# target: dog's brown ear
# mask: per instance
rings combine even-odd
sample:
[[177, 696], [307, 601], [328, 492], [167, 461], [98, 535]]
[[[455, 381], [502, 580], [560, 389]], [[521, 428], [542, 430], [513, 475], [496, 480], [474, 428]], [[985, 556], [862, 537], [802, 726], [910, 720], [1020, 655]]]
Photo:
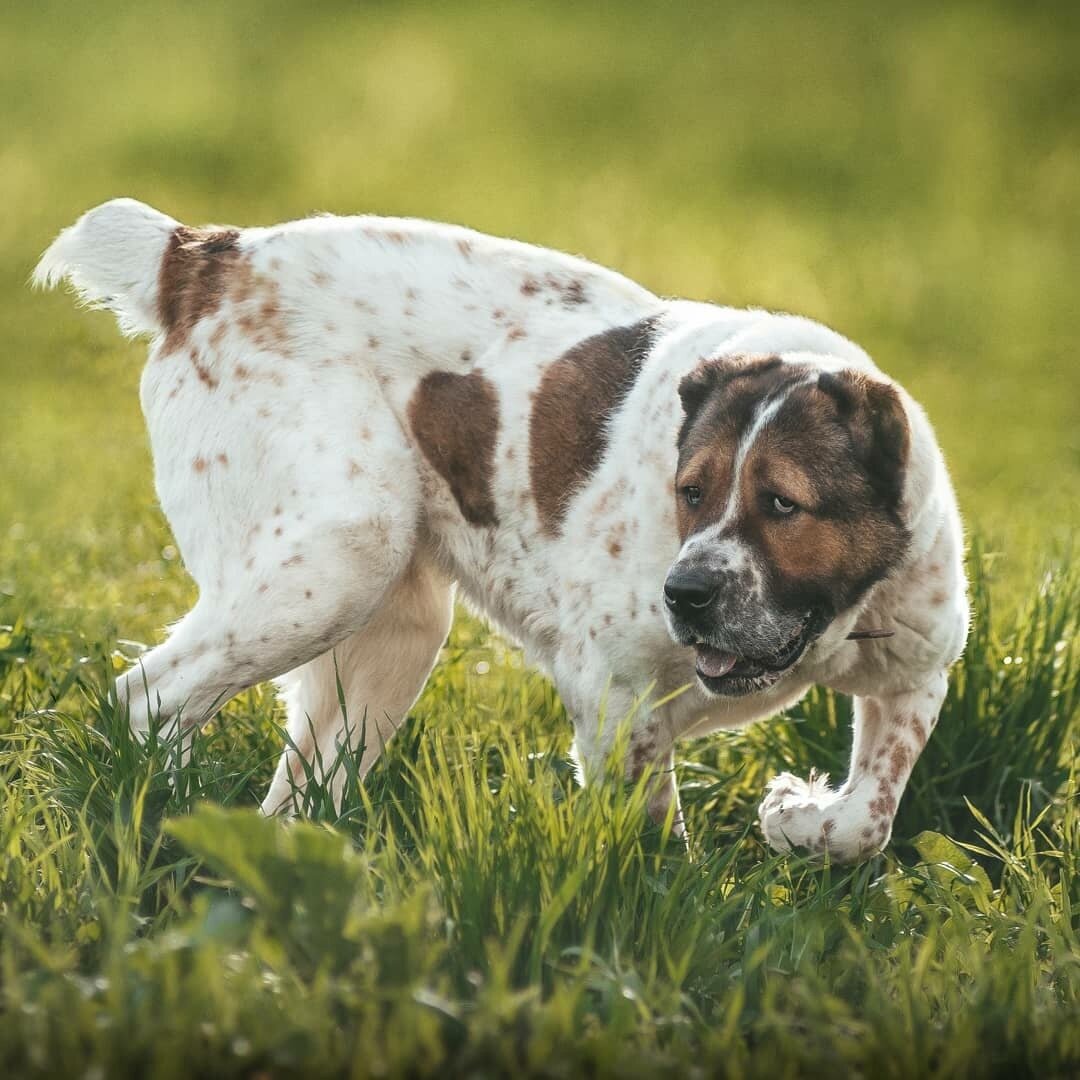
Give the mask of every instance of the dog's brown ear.
[[694, 369], [681, 380], [678, 389], [684, 412], [684, 418], [678, 438], [678, 446], [682, 446], [702, 409], [709, 400], [722, 393], [732, 384], [744, 379], [778, 373], [783, 364], [782, 359], [774, 355], [751, 355], [735, 354], [702, 360]]
[[910, 444], [910, 432], [906, 413], [899, 395], [890, 383], [853, 370], [846, 370], [835, 373], [822, 373], [818, 379], [818, 386], [835, 401], [842, 421], [848, 428], [855, 454], [880, 498], [892, 510], [898, 509], [901, 500]]
[[703, 360], [696, 368], [681, 380], [678, 390], [686, 419], [692, 419], [717, 384], [719, 377], [719, 368], [723, 361], [717, 360]]

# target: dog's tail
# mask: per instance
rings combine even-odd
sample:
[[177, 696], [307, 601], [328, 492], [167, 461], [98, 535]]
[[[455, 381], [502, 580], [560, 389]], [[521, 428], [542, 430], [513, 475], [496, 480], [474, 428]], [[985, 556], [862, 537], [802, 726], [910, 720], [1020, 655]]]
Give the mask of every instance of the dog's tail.
[[36, 287], [52, 287], [67, 279], [88, 306], [108, 309], [114, 313], [122, 331], [129, 335], [159, 332], [163, 322], [159, 309], [159, 276], [163, 258], [179, 222], [143, 203], [129, 198], [118, 198], [106, 202], [84, 214], [75, 224], [62, 231], [43, 255], [31, 278]]

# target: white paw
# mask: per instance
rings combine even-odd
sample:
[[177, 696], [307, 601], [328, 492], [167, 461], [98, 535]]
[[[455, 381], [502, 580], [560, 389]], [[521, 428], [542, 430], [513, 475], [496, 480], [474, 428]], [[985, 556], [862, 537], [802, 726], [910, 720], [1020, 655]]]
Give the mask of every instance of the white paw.
[[868, 815], [828, 786], [828, 777], [812, 773], [808, 782], [785, 772], [771, 781], [759, 809], [759, 820], [765, 840], [773, 850], [783, 853], [792, 852], [823, 856], [826, 852], [834, 862], [849, 862], [868, 857], [881, 849], [889, 835], [876, 826], [869, 827]]

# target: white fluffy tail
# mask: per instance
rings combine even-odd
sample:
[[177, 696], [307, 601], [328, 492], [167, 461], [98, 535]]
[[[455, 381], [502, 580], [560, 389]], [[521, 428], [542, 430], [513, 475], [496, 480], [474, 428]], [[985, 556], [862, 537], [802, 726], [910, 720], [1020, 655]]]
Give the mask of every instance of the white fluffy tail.
[[33, 284], [37, 287], [52, 287], [67, 279], [88, 306], [112, 310], [124, 334], [154, 333], [162, 329], [158, 307], [158, 284], [160, 268], [172, 234], [180, 223], [144, 203], [128, 198], [118, 198], [107, 202], [87, 212], [72, 226], [62, 231], [43, 255], [33, 274]]

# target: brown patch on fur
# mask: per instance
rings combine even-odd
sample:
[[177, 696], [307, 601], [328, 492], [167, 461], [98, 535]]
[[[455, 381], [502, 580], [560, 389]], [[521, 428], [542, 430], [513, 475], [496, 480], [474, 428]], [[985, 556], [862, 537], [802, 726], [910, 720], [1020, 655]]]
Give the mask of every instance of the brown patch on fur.
[[460, 253], [466, 258], [471, 258], [473, 248], [472, 247], [472, 242], [465, 238], [460, 238], [456, 241], [456, 245]]
[[530, 276], [525, 278], [521, 286], [521, 293], [526, 296], [534, 296], [541, 290], [542, 286], [536, 279]]
[[165, 333], [164, 352], [172, 352], [186, 344], [195, 325], [218, 309], [225, 295], [231, 274], [240, 258], [238, 243], [239, 231], [231, 228], [206, 228], [200, 229], [178, 226], [172, 233], [160, 267], [158, 283], [158, 315]]
[[607, 423], [622, 403], [637, 377], [643, 357], [651, 346], [654, 327], [652, 320], [643, 320], [628, 326], [615, 328], [585, 339], [547, 367], [539, 383], [530, 418], [530, 484], [542, 527], [549, 536], [557, 533], [573, 496], [583, 486], [598, 465], [607, 443]]
[[282, 561], [281, 565], [283, 568], [298, 565], [303, 562], [303, 555], [298, 554]]
[[194, 471], [200, 473], [204, 472], [208, 466], [208, 460], [198, 455], [193, 461], [192, 466]]
[[934, 593], [931, 598], [931, 604], [935, 606], [940, 606], [944, 604], [947, 598], [946, 592], [939, 590]]
[[224, 467], [227, 467], [229, 463], [228, 457], [226, 453], [222, 452], [222, 453], [217, 454], [217, 462]]
[[409, 424], [423, 454], [448, 485], [466, 521], [479, 527], [491, 527], [498, 524], [492, 484], [495, 470], [495, 449], [499, 423], [498, 397], [493, 385], [480, 371], [473, 371], [463, 375], [435, 370], [421, 380], [409, 403], [408, 410]]
[[520, 340], [526, 337], [526, 332], [522, 327], [514, 325], [508, 332], [507, 339], [510, 341]]
[[921, 746], [926, 744], [928, 737], [925, 729], [919, 717], [913, 715], [910, 722], [913, 731]]

